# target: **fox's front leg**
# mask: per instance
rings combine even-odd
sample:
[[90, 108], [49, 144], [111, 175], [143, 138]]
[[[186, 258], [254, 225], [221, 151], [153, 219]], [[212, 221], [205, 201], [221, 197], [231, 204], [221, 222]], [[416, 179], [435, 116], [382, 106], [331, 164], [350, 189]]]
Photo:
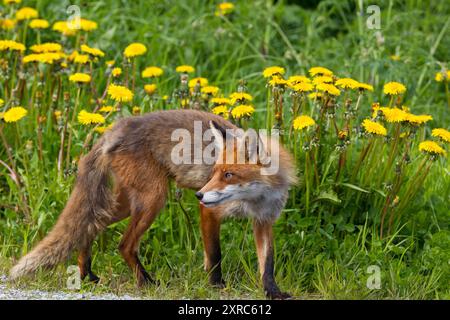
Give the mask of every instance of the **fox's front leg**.
[[209, 283], [220, 288], [225, 287], [225, 283], [222, 278], [221, 265], [220, 231], [220, 223], [221, 225], [220, 217], [217, 212], [205, 207], [201, 203], [200, 207], [201, 221], [201, 230], [204, 247], [204, 265], [205, 269], [209, 274]]
[[264, 290], [267, 297], [271, 299], [287, 299], [291, 297], [288, 293], [281, 292], [276, 283], [274, 275], [274, 260], [273, 239], [272, 222], [262, 222], [254, 220], [254, 232], [258, 258], [260, 274], [262, 279]]

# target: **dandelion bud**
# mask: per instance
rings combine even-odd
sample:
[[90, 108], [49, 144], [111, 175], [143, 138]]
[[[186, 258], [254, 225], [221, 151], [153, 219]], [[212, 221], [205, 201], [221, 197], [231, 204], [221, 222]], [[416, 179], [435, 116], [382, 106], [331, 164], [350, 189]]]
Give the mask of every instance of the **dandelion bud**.
[[64, 92], [64, 101], [67, 102], [70, 100], [70, 96], [69, 92], [65, 91], [67, 92]]
[[240, 80], [237, 90], [237, 92], [246, 92], [247, 90], [246, 84], [245, 80], [241, 79], [243, 80]]
[[281, 114], [282, 113], [278, 112], [275, 114], [275, 118], [277, 121], [281, 119]]
[[183, 73], [183, 74], [180, 75], [180, 79], [182, 86], [187, 86], [188, 82], [188, 75]]
[[347, 130], [341, 130], [340, 132], [339, 130], [338, 137], [340, 140], [344, 140], [348, 137], [348, 133]]
[[394, 207], [398, 205], [400, 200], [399, 201], [399, 196], [396, 196], [392, 202], [392, 207]]
[[31, 152], [33, 149], [33, 141], [31, 140], [27, 140], [26, 144], [26, 148], [27, 152]]

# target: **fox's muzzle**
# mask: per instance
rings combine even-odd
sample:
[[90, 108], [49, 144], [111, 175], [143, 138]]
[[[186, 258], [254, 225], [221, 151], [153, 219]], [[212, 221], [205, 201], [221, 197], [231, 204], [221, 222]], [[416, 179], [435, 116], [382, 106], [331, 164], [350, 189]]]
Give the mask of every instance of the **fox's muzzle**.
[[195, 195], [197, 198], [197, 199], [201, 201], [203, 197], [203, 193], [199, 191], [200, 192], [196, 192]]

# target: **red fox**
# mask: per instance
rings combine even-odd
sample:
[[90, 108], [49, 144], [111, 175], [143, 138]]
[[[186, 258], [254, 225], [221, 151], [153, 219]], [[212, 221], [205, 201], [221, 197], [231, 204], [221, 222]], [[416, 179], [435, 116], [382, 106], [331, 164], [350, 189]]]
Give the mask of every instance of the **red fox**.
[[[80, 160], [76, 184], [66, 205], [52, 230], [32, 251], [23, 257], [10, 271], [10, 278], [14, 279], [42, 268], [50, 268], [69, 258], [72, 251], [78, 250], [78, 264], [82, 278], [88, 277], [92, 282], [100, 279], [91, 271], [91, 246], [97, 235], [109, 225], [130, 216], [130, 222], [119, 245], [119, 251], [128, 265], [135, 274], [138, 286], [153, 282], [138, 258], [139, 241], [165, 204], [169, 179], [173, 179], [179, 187], [197, 190], [196, 196], [200, 201], [201, 231], [204, 248], [204, 266], [209, 275], [209, 282], [214, 286], [225, 287], [221, 272], [220, 225], [224, 217], [252, 217], [260, 272], [266, 296], [273, 299], [290, 298], [289, 294], [280, 291], [274, 277], [274, 265], [272, 225], [285, 205], [289, 187], [296, 182], [295, 166], [288, 152], [279, 146], [279, 163], [277, 173], [263, 176], [260, 169], [265, 166], [259, 159], [254, 163], [237, 163], [235, 155], [230, 162], [220, 160], [230, 151], [224, 142], [228, 131], [238, 128], [222, 117], [209, 113], [192, 110], [172, 110], [149, 113], [143, 116], [126, 118], [119, 121], [99, 139], [90, 152]], [[215, 156], [216, 163], [174, 163], [171, 155], [177, 144], [171, 134], [179, 128], [193, 134], [196, 121], [201, 123], [202, 132], [211, 128], [215, 143], [221, 147]], [[238, 141], [239, 135], [232, 138]], [[203, 148], [208, 143], [203, 141]], [[236, 154], [236, 147], [231, 151]]]

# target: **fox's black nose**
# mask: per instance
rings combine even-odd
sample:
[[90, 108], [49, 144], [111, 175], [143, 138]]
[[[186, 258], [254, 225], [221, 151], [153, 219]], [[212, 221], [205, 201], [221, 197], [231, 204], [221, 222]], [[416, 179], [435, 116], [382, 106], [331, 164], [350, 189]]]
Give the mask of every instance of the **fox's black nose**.
[[195, 195], [199, 201], [200, 200], [203, 198], [203, 193], [201, 192], [196, 192]]

